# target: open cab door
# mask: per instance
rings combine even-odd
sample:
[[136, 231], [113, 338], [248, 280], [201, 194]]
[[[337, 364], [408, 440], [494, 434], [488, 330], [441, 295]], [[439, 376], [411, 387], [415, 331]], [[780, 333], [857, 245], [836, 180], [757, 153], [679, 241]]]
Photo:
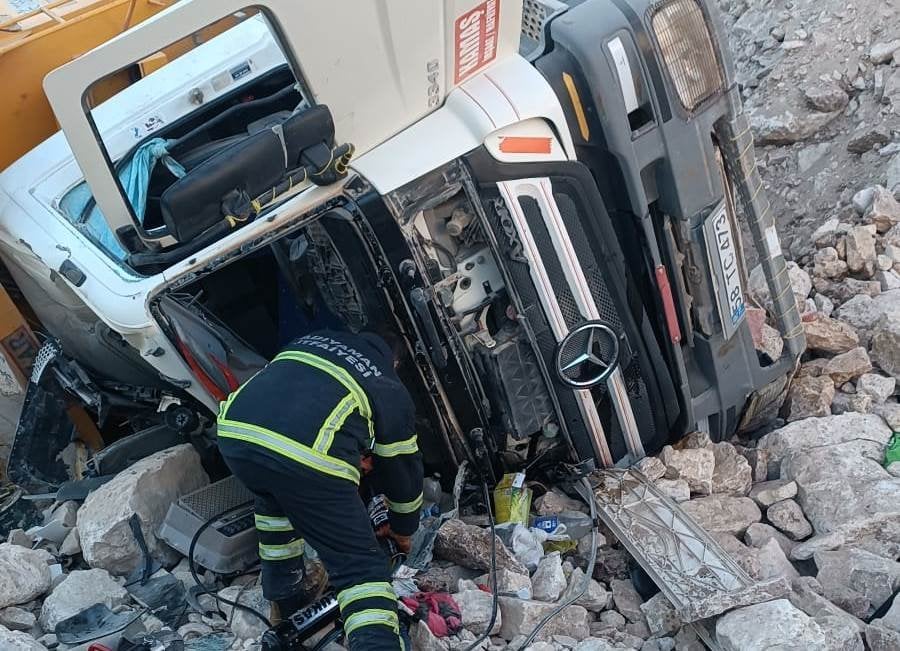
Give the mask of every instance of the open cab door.
[[[322, 143], [346, 143], [359, 155], [414, 123], [441, 105], [449, 89], [496, 61], [517, 51], [521, 13], [520, 2], [445, 0], [441, 2], [383, 2], [351, 0], [307, 3], [290, 0], [182, 0], [158, 15], [48, 75], [43, 86], [86, 181], [75, 198], [64, 197], [59, 204], [69, 220], [84, 227], [107, 254], [131, 265], [130, 255], [151, 253], [190, 243], [195, 252], [216, 239], [198, 237], [207, 223], [182, 224], [205, 211], [219, 219], [230, 216], [224, 197], [204, 195], [202, 191], [227, 186], [256, 198], [248, 188], [275, 188], [279, 170], [268, 168], [284, 154], [281, 181], [288, 177], [292, 192], [300, 191], [292, 176], [287, 118], [321, 106], [320, 115], [303, 123], [304, 146], [311, 146], [310, 129], [319, 128]], [[117, 95], [104, 99], [104, 81], [130, 67], [136, 82]]]

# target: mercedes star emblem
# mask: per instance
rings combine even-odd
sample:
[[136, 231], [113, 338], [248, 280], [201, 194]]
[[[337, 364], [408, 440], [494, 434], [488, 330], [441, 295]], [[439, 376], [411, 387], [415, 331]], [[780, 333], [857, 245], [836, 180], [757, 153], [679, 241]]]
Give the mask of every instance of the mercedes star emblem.
[[606, 381], [614, 371], [618, 363], [619, 351], [619, 342], [617, 334], [602, 321], [588, 321], [574, 328], [559, 344], [556, 355], [556, 369], [559, 379], [565, 384], [576, 389], [589, 389]]

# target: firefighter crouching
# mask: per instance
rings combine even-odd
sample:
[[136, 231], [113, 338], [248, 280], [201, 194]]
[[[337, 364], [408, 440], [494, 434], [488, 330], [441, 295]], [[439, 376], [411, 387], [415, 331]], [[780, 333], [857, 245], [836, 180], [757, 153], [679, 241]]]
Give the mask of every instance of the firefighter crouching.
[[299, 338], [222, 403], [218, 420], [219, 447], [229, 467], [254, 495], [264, 596], [276, 605], [284, 619], [316, 596], [302, 593], [305, 542], [318, 552], [336, 592], [350, 650], [401, 649], [398, 616], [388, 560], [377, 541], [365, 506], [358, 492], [360, 458], [372, 451], [375, 487], [386, 496], [390, 511], [390, 534], [401, 551], [409, 551], [410, 537], [417, 528], [422, 500], [422, 464], [414, 431], [414, 403], [394, 369], [396, 356], [387, 342], [375, 334], [320, 331]]

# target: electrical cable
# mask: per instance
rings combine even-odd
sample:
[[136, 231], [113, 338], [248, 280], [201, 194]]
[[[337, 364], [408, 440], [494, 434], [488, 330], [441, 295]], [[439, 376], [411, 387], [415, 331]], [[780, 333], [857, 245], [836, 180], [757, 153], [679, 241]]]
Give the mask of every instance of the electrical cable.
[[592, 525], [592, 552], [581, 588], [573, 595], [554, 609], [537, 624], [525, 641], [521, 644], [520, 648], [526, 648], [531, 645], [537, 635], [551, 620], [559, 615], [563, 610], [577, 601], [586, 591], [591, 581], [597, 556], [597, 541], [598, 531], [597, 508], [592, 488], [587, 478], [582, 478], [581, 482], [584, 486], [589, 497]]
[[491, 573], [492, 599], [491, 616], [483, 634], [467, 647], [465, 651], [474, 651], [489, 635], [494, 626], [498, 611], [498, 607], [499, 591], [497, 581], [496, 544], [495, 526], [494, 517], [492, 512], [489, 488], [486, 480], [482, 476], [482, 485], [488, 516], [491, 540]]
[[266, 624], [267, 628], [273, 627], [270, 620], [260, 612], [249, 606], [232, 601], [224, 598], [215, 593], [213, 589], [209, 588], [203, 583], [199, 579], [194, 561], [194, 554], [197, 543], [202, 533], [220, 518], [247, 507], [247, 503], [245, 503], [225, 510], [215, 515], [202, 524], [195, 533], [190, 542], [187, 558], [191, 575], [195, 582], [203, 591], [197, 594], [210, 594], [217, 601], [252, 614]]

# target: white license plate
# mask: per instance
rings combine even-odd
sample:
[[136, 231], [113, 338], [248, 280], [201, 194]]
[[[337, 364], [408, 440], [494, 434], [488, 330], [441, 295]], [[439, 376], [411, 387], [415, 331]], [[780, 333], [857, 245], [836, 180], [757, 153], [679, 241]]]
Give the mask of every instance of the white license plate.
[[713, 283], [716, 293], [719, 314], [722, 322], [725, 337], [730, 338], [740, 324], [746, 312], [746, 307], [739, 263], [739, 254], [735, 244], [735, 237], [724, 203], [706, 219], [704, 226], [709, 262], [711, 267]]

